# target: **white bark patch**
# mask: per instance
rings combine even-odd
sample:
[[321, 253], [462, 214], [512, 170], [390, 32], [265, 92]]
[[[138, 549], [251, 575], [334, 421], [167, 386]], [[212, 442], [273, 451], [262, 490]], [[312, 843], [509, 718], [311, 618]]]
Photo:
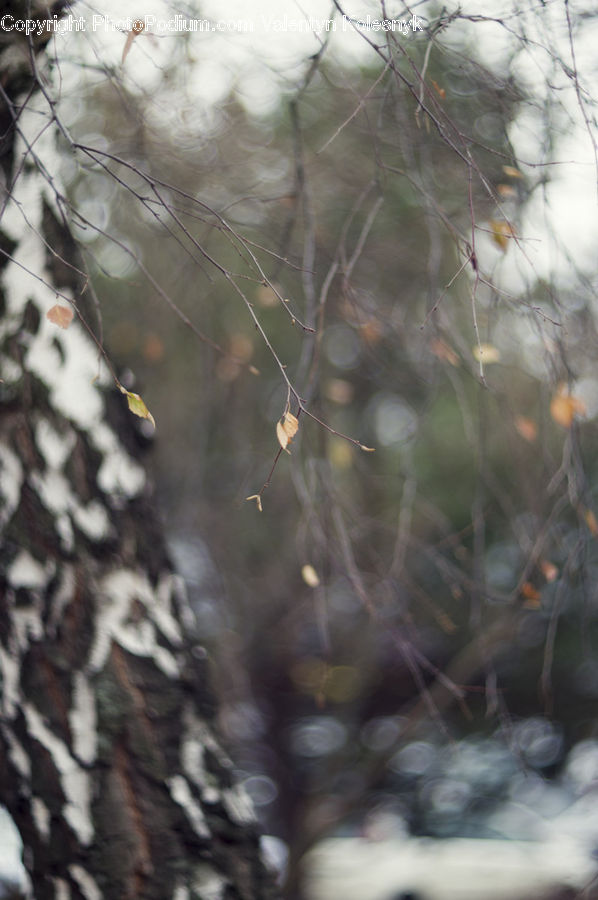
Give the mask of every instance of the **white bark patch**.
[[204, 864], [198, 864], [195, 868], [195, 873], [193, 889], [202, 900], [222, 900], [225, 890], [227, 886], [227, 882], [210, 867]]
[[97, 752], [97, 713], [94, 693], [87, 677], [80, 671], [74, 673], [73, 684], [73, 706], [69, 712], [69, 722], [73, 737], [73, 749], [78, 758], [87, 764], [92, 764], [95, 760]]
[[10, 565], [8, 569], [7, 576], [9, 584], [14, 588], [25, 588], [33, 590], [37, 589], [41, 590], [46, 587], [54, 571], [54, 566], [51, 564], [44, 566], [37, 562], [26, 550], [21, 550]]
[[10, 719], [14, 717], [18, 709], [20, 701], [20, 662], [18, 658], [18, 654], [14, 654], [0, 646], [0, 677], [2, 704], [2, 711], [3, 715]]
[[55, 891], [55, 900], [71, 900], [71, 893], [70, 888], [67, 882], [60, 878], [52, 878], [53, 882]]
[[8, 745], [8, 751], [9, 759], [23, 778], [27, 780], [31, 779], [31, 762], [24, 749], [10, 728], [3, 728], [3, 735]]
[[2, 495], [3, 501], [0, 511], [0, 527], [9, 522], [19, 503], [23, 478], [23, 468], [19, 459], [8, 447], [0, 444], [0, 495]]
[[61, 469], [67, 460], [72, 450], [75, 443], [75, 433], [69, 430], [65, 435], [59, 434], [50, 424], [47, 420], [42, 418], [37, 423], [35, 429], [35, 442], [38, 449], [44, 458], [47, 465], [50, 469]]
[[222, 793], [222, 802], [232, 821], [242, 825], [253, 823], [256, 819], [252, 803], [245, 789], [241, 786], [237, 786], [233, 788], [225, 789]]
[[202, 738], [204, 733], [207, 729], [203, 722], [199, 719], [190, 703], [185, 709], [183, 714], [184, 732], [181, 744], [181, 760], [183, 771], [197, 786], [205, 785], [207, 775], [204, 763], [204, 754]]
[[203, 837], [210, 837], [210, 831], [207, 825], [203, 811], [201, 807], [192, 794], [188, 783], [184, 777], [179, 774], [168, 779], [167, 781], [172, 798], [177, 804], [183, 808], [196, 834]]
[[[160, 610], [157, 597], [146, 576], [127, 569], [123, 569], [105, 576], [100, 586], [101, 597], [98, 614], [96, 618], [96, 632], [89, 660], [90, 671], [97, 672], [103, 667], [108, 657], [113, 640], [129, 652], [141, 656], [152, 658], [157, 666], [169, 677], [176, 678], [180, 675], [179, 665], [173, 654], [157, 643], [155, 617], [164, 623], [166, 614], [164, 610]], [[131, 614], [133, 601], [141, 603], [147, 611], [149, 618], [143, 616], [138, 622]], [[172, 633], [173, 629], [169, 621], [167, 628]]]
[[87, 535], [92, 541], [98, 541], [108, 536], [110, 529], [110, 521], [105, 507], [100, 504], [97, 500], [93, 500], [85, 506], [75, 506], [73, 513], [74, 520], [79, 529]]
[[69, 873], [78, 886], [86, 900], [103, 900], [103, 896], [95, 881], [83, 867], [73, 864], [68, 869]]
[[143, 468], [139, 465], [125, 452], [113, 431], [104, 422], [99, 422], [89, 433], [92, 442], [105, 457], [98, 473], [98, 485], [106, 493], [121, 493], [130, 497], [137, 495], [145, 485], [146, 477]]
[[63, 810], [64, 817], [83, 845], [89, 845], [94, 831], [90, 813], [90, 776], [83, 770], [72, 756], [66, 744], [47, 727], [38, 711], [31, 704], [26, 703], [23, 708], [29, 734], [41, 743], [51, 755], [55, 766], [60, 775], [61, 785], [67, 802]]
[[38, 832], [44, 841], [48, 841], [50, 837], [50, 813], [46, 805], [40, 797], [33, 797], [31, 801], [31, 810], [35, 825]]
[[174, 891], [172, 900], [190, 900], [190, 894], [189, 890], [186, 886], [182, 885], [177, 885]]

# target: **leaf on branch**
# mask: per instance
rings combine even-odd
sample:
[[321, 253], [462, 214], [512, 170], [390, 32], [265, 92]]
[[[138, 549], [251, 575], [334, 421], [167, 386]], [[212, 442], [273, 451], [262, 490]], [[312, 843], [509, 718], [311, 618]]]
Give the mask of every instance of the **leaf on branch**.
[[490, 343], [482, 343], [476, 345], [471, 349], [474, 357], [477, 361], [487, 365], [499, 362], [501, 358], [501, 355], [499, 349]]
[[526, 582], [522, 585], [521, 592], [522, 596], [524, 599], [524, 607], [528, 609], [538, 609], [541, 605], [541, 597], [540, 593], [531, 582]]
[[245, 498], [246, 502], [247, 501], [255, 500], [259, 512], [263, 512], [261, 498], [259, 494], [254, 494], [256, 495], [251, 495]]
[[445, 99], [446, 95], [446, 91], [444, 88], [440, 87], [436, 81], [432, 79], [431, 82], [436, 92], [441, 99]]
[[121, 63], [123, 65], [136, 37], [144, 31], [145, 26], [143, 20], [137, 19], [132, 24], [132, 29], [127, 34], [126, 40], [122, 56]]
[[495, 244], [497, 244], [503, 252], [506, 252], [509, 243], [509, 239], [515, 236], [515, 232], [510, 223], [505, 220], [497, 220], [491, 219], [489, 223], [491, 230], [491, 237]]
[[318, 587], [320, 584], [320, 579], [316, 571], [312, 565], [306, 564], [301, 568], [301, 573], [303, 580], [309, 587], [314, 588]]
[[561, 384], [552, 399], [550, 405], [550, 412], [553, 419], [556, 423], [566, 428], [570, 428], [576, 416], [582, 416], [586, 414], [586, 407], [582, 400], [569, 393], [565, 385]]
[[365, 452], [375, 452], [375, 448], [368, 447], [362, 444], [359, 444], [360, 449]]
[[298, 430], [298, 419], [291, 413], [288, 410], [278, 422], [276, 428], [277, 439], [282, 449], [288, 452], [288, 446], [292, 441]]
[[536, 440], [538, 431], [536, 423], [531, 419], [521, 415], [516, 415], [514, 421], [515, 427], [518, 432], [524, 439], [530, 443], [532, 443]]
[[136, 393], [128, 391], [122, 385], [118, 385], [120, 390], [127, 398], [129, 410], [138, 417], [149, 420], [155, 428], [156, 426], [154, 418], [148, 409], [141, 397]]
[[73, 311], [68, 307], [58, 304], [56, 304], [49, 309], [46, 314], [46, 318], [52, 323], [64, 329], [67, 329], [71, 323], [74, 317]]
[[550, 583], [554, 582], [558, 576], [558, 569], [555, 564], [548, 560], [541, 560], [539, 565], [542, 573], [547, 582]]
[[593, 537], [598, 537], [598, 521], [593, 511], [587, 508], [584, 513], [584, 518], [587, 525]]
[[505, 175], [512, 178], [521, 179], [525, 176], [516, 168], [505, 164], [502, 168]]

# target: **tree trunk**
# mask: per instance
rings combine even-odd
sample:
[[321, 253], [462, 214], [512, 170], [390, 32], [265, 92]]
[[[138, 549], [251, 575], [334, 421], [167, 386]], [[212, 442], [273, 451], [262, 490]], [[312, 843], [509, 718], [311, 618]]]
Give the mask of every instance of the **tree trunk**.
[[[79, 321], [64, 331], [45, 318], [58, 293], [82, 306], [85, 280], [64, 213], [55, 145], [57, 124], [45, 94], [38, 90], [45, 37], [34, 44], [21, 33], [1, 33], [0, 130], [4, 191], [0, 229], [0, 528], [0, 797], [19, 828], [25, 848], [24, 857], [37, 900], [155, 898], [268, 898], [277, 895], [271, 874], [262, 863], [251, 807], [231, 777], [231, 766], [211, 730], [212, 698], [207, 686], [204, 654], [185, 637], [191, 616], [181, 583], [173, 573], [148, 496], [144, 470], [131, 452], [133, 430], [123, 398], [94, 381], [99, 368], [97, 349]], [[3, 4], [16, 19], [34, 18], [27, 3]]]

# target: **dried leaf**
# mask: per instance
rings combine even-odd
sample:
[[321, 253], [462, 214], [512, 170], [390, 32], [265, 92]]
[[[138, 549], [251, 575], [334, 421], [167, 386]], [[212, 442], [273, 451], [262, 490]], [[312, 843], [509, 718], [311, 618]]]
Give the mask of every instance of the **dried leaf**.
[[570, 428], [576, 416], [586, 414], [586, 407], [582, 400], [569, 393], [565, 385], [561, 384], [552, 399], [550, 405], [550, 412], [553, 419], [556, 423], [566, 428]]
[[438, 85], [436, 81], [432, 79], [432, 81], [431, 82], [434, 88], [438, 95], [441, 99], [445, 99], [446, 95], [446, 90]]
[[282, 449], [288, 452], [288, 446], [292, 441], [298, 430], [298, 419], [291, 413], [288, 410], [277, 423], [276, 430], [277, 438]]
[[122, 394], [126, 395], [129, 409], [132, 413], [141, 418], [149, 420], [155, 428], [155, 420], [142, 399], [138, 394], [128, 391], [121, 384], [119, 387]]
[[536, 423], [531, 419], [521, 415], [516, 415], [514, 421], [515, 427], [519, 434], [527, 441], [531, 443], [536, 440], [538, 431]]
[[304, 581], [309, 587], [314, 588], [318, 587], [320, 584], [320, 579], [316, 571], [312, 565], [307, 564], [302, 567], [301, 572], [302, 577]]
[[598, 537], [598, 522], [595, 515], [593, 511], [588, 509], [584, 514], [584, 518], [589, 529], [593, 537]]
[[549, 583], [554, 582], [558, 576], [558, 567], [548, 560], [540, 560], [540, 569], [545, 579]]
[[128, 32], [121, 60], [121, 64], [124, 64], [133, 43], [136, 37], [143, 32], [145, 26], [143, 20], [137, 19], [132, 24], [132, 29]]
[[256, 495], [251, 495], [245, 498], [246, 502], [247, 501], [255, 500], [257, 505], [258, 511], [263, 512], [262, 508], [261, 497], [259, 494], [254, 494]]
[[492, 239], [504, 253], [508, 247], [509, 241], [515, 234], [513, 227], [505, 220], [496, 220], [493, 219], [489, 221]]
[[505, 164], [502, 168], [505, 175], [512, 178], [522, 179], [524, 177], [522, 173], [516, 168]]
[[47, 311], [46, 318], [52, 323], [64, 329], [68, 328], [74, 317], [73, 311], [68, 307], [58, 304], [56, 304]]
[[506, 199], [516, 197], [517, 195], [517, 190], [513, 186], [505, 184], [497, 184], [497, 192], [499, 196]]
[[540, 593], [531, 582], [526, 582], [522, 585], [521, 592], [522, 596], [524, 599], [524, 607], [530, 609], [538, 609], [541, 604], [541, 597]]
[[360, 449], [365, 452], [375, 452], [375, 448], [371, 448], [366, 446], [362, 444], [359, 444]]
[[477, 361], [487, 365], [499, 362], [501, 357], [499, 349], [490, 343], [482, 343], [474, 346], [472, 349], [473, 356]]

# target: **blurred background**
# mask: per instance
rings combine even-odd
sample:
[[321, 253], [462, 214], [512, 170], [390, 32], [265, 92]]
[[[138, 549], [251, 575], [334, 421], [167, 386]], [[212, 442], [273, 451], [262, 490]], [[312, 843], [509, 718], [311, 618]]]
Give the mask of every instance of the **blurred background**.
[[[127, 35], [117, 30], [66, 34], [55, 39], [62, 119], [78, 150], [61, 149], [74, 226], [100, 305], [88, 314], [124, 384], [142, 395], [158, 425], [141, 422], [136, 438], [151, 468], [171, 552], [195, 602], [197, 642], [207, 651], [221, 705], [218, 723], [266, 833], [289, 900], [336, 898], [589, 896], [598, 841], [598, 701], [596, 267], [596, 11], [585, 5], [477, 3], [380, 7], [366, 0], [343, 7], [287, 2], [226, 9], [226, 20], [254, 24], [198, 33], [138, 34], [122, 60]], [[280, 448], [275, 425], [289, 411], [299, 419], [289, 455]], [[416, 13], [423, 29], [377, 31], [365, 18], [408, 20]], [[219, 23], [223, 9], [207, 4], [179, 13]], [[76, 12], [90, 19], [94, 7], [81, 3]]]

